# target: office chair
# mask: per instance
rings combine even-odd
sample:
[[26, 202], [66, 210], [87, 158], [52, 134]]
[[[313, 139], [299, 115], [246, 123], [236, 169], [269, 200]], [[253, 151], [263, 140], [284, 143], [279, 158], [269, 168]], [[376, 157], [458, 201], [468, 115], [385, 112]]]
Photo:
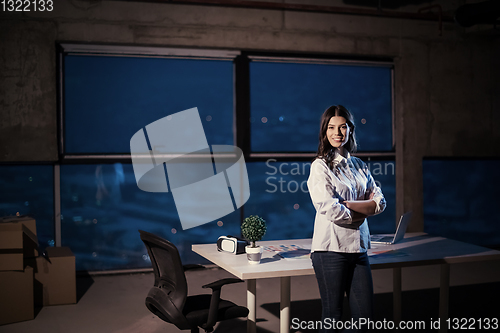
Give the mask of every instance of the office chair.
[[221, 289], [223, 285], [242, 282], [243, 280], [232, 278], [227, 278], [202, 286], [204, 288], [212, 288], [212, 294], [207, 294], [187, 296], [188, 289], [185, 274], [186, 266], [182, 265], [178, 251], [174, 244], [151, 233], [139, 230], [141, 239], [146, 246], [153, 267], [155, 278], [154, 285], [149, 292], [145, 302], [148, 309], [162, 320], [173, 324], [181, 330], [191, 329], [191, 333], [197, 333], [201, 327], [206, 332], [212, 332], [216, 323], [224, 320], [248, 316], [248, 309], [220, 298]]

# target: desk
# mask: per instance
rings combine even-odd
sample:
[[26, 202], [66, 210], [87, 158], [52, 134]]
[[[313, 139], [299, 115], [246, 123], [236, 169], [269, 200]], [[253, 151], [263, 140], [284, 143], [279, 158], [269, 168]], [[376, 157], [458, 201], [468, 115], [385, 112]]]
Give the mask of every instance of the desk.
[[[401, 268], [406, 267], [441, 264], [440, 288], [440, 300], [439, 315], [442, 320], [448, 317], [449, 264], [477, 261], [492, 260], [500, 260], [500, 251], [492, 250], [486, 248], [441, 237], [431, 236], [424, 233], [407, 233], [402, 241], [393, 245], [372, 245], [373, 248], [369, 250], [371, 269], [393, 268], [394, 274], [393, 284], [394, 310], [394, 322], [399, 322], [401, 315]], [[256, 279], [263, 278], [280, 278], [280, 332], [288, 333], [290, 329], [290, 282], [292, 276], [309, 275], [315, 275], [310, 259], [283, 259], [274, 252], [264, 251], [260, 265], [248, 265], [246, 255], [235, 255], [227, 253], [218, 252], [215, 244], [192, 245], [192, 250], [239, 278], [247, 281], [247, 306], [249, 310], [247, 325], [247, 333], [256, 333]], [[268, 246], [280, 244], [289, 246], [293, 244], [310, 250], [311, 244], [311, 239], [298, 239], [292, 240], [260, 241], [257, 245]], [[442, 331], [446, 331], [446, 325], [442, 325]]]

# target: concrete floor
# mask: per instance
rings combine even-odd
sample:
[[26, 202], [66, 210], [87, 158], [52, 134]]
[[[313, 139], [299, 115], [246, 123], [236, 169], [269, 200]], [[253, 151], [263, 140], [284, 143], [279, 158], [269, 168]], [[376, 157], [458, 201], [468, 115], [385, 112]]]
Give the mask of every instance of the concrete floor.
[[[90, 332], [103, 333], [130, 333], [181, 332], [173, 325], [163, 322], [148, 311], [144, 304], [145, 297], [153, 284], [154, 277], [152, 273], [139, 273], [116, 275], [97, 275], [77, 278], [78, 292], [78, 303], [73, 305], [47, 306], [37, 310], [35, 320], [0, 326], [1, 333], [86, 333]], [[450, 317], [467, 318], [499, 318], [500, 304], [489, 301], [500, 299], [500, 266], [498, 262], [485, 262], [481, 263], [451, 265]], [[403, 269], [403, 320], [424, 320], [428, 326], [430, 320], [438, 318], [439, 278], [439, 266], [424, 266]], [[315, 276], [292, 277], [292, 316], [304, 321], [319, 320], [321, 308]], [[257, 281], [258, 323], [258, 333], [279, 332], [279, 279], [263, 279]], [[392, 270], [373, 270], [375, 295], [375, 320], [392, 320]], [[190, 294], [208, 293], [201, 285], [232, 275], [214, 266], [199, 270], [191, 270], [186, 273]], [[245, 283], [224, 286], [221, 296], [244, 306], [246, 300]], [[215, 333], [246, 332], [245, 319], [224, 322], [217, 326]], [[304, 330], [292, 329], [291, 332], [315, 332], [312, 330]]]

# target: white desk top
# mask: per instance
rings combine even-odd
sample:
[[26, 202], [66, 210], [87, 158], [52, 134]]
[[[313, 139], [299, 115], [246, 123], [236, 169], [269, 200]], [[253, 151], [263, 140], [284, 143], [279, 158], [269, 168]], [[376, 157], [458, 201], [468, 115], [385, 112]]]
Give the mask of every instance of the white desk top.
[[[371, 267], [375, 269], [380, 268], [386, 268], [438, 264], [449, 263], [447, 264], [489, 260], [500, 260], [500, 251], [492, 250], [487, 248], [442, 237], [429, 235], [421, 232], [422, 233], [407, 233], [402, 241], [393, 245], [384, 245], [372, 244], [372, 249], [369, 250]], [[380, 252], [388, 250], [386, 254]]]
[[[500, 251], [492, 250], [486, 248], [441, 237], [431, 236], [424, 233], [407, 233], [404, 240], [394, 245], [384, 245], [372, 244], [372, 248], [368, 252], [372, 269], [412, 266], [487, 260], [500, 260]], [[215, 244], [192, 245], [192, 250], [222, 268], [241, 279], [271, 278], [289, 276], [310, 275], [315, 274], [310, 259], [283, 259], [276, 252], [264, 251], [260, 265], [249, 265], [245, 254], [236, 255], [218, 251]], [[311, 239], [297, 239], [293, 240], [281, 240], [256, 242], [259, 246], [294, 245], [307, 249], [311, 249]]]
[[[245, 279], [266, 278], [288, 276], [309, 275], [314, 274], [310, 259], [283, 259], [275, 252], [264, 251], [262, 257], [260, 264], [252, 265], [248, 263], [246, 254], [235, 255], [230, 253], [220, 252], [217, 249], [216, 244], [204, 244], [200, 245], [193, 245], [192, 250], [229, 272], [241, 279]], [[294, 240], [286, 240], [264, 241], [257, 242], [257, 245], [263, 246], [280, 245], [295, 245], [309, 249], [311, 248], [311, 239], [296, 239]]]

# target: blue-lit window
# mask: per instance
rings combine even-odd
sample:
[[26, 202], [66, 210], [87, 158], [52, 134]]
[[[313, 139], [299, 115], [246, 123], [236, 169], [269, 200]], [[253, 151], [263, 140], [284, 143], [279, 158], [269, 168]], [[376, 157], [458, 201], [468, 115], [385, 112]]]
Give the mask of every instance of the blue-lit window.
[[315, 211], [308, 192], [306, 184], [310, 169], [310, 162], [279, 162], [273, 159], [263, 162], [257, 162], [247, 163], [247, 167], [250, 184], [251, 195], [244, 207], [246, 215], [260, 215], [267, 221], [267, 230], [264, 240], [312, 238]]
[[[393, 151], [392, 120], [392, 70], [391, 65], [343, 64], [275, 62], [254, 60], [250, 62], [250, 106], [251, 150], [257, 157], [259, 153], [316, 153], [318, 145], [318, 136], [321, 114], [331, 105], [342, 104], [354, 114], [359, 152], [376, 153]], [[264, 162], [249, 163], [249, 171], [251, 195], [244, 211], [253, 214], [258, 212], [267, 218], [269, 231], [265, 239], [307, 238], [312, 236], [315, 211], [308, 192], [306, 182], [309, 175], [310, 161], [284, 161], [271, 158]], [[378, 233], [387, 233], [394, 232], [396, 223], [395, 208], [395, 162], [390, 160], [370, 160], [366, 155], [366, 160], [376, 181], [382, 189], [387, 201], [386, 212], [368, 219], [371, 231]]]
[[0, 216], [27, 215], [32, 217], [36, 220], [38, 241], [41, 249], [54, 245], [54, 189], [53, 167], [50, 165], [0, 165], [0, 187], [2, 190], [0, 193]]
[[331, 105], [340, 104], [348, 108], [354, 115], [360, 152], [392, 151], [392, 98], [391, 67], [385, 67], [321, 64], [260, 62], [250, 62], [251, 114], [251, 148], [253, 152], [316, 152], [318, 144], [318, 133], [321, 114]]
[[216, 221], [186, 230], [181, 229], [179, 217], [171, 193], [154, 193], [141, 191], [137, 186], [131, 164], [110, 164], [66, 165], [61, 166], [61, 184], [62, 244], [71, 248], [76, 257], [77, 270], [103, 270], [152, 267], [138, 232], [139, 229], [154, 233], [171, 241], [178, 247], [183, 264], [200, 263], [202, 259], [191, 251], [191, 244], [215, 242], [220, 235], [240, 235], [239, 210]]
[[[190, 58], [171, 58], [70, 54], [64, 55], [63, 91], [64, 95], [63, 132], [64, 154], [130, 154], [130, 139], [139, 130], [151, 123], [172, 114], [196, 107], [199, 113], [208, 144], [233, 145], [233, 62], [229, 60]], [[131, 164], [106, 163], [102, 164], [61, 165], [61, 202], [62, 244], [71, 248], [75, 254], [77, 270], [103, 270], [151, 267], [144, 245], [139, 237], [138, 229], [152, 232], [172, 241], [179, 249], [183, 263], [194, 263], [203, 260], [191, 251], [191, 244], [213, 242], [222, 234], [239, 234], [239, 211], [211, 223], [188, 230], [182, 230], [176, 208], [171, 193], [156, 193], [144, 192], [137, 187]]]
[[424, 198], [424, 231], [428, 233], [479, 245], [484, 246], [498, 247], [500, 243], [500, 225], [494, 211], [497, 204], [498, 181], [496, 177], [500, 168], [500, 160], [475, 159], [477, 160], [423, 160]]
[[[316, 213], [307, 189], [307, 180], [309, 176], [311, 162], [303, 161], [290, 161], [282, 162], [275, 159], [270, 159], [265, 162], [257, 162], [247, 163], [251, 194], [249, 201], [243, 207], [248, 214], [262, 216], [266, 220], [268, 229], [264, 240], [312, 238], [314, 219]], [[375, 161], [367, 163], [377, 183], [381, 187], [389, 208], [382, 214], [368, 218], [371, 233], [389, 233], [395, 231], [395, 166], [393, 161]]]
[[233, 144], [233, 66], [232, 61], [103, 56], [66, 55], [64, 59], [64, 141], [66, 154], [130, 153], [130, 138], [140, 129], [152, 122], [174, 113], [197, 107], [200, 115], [209, 144]]

